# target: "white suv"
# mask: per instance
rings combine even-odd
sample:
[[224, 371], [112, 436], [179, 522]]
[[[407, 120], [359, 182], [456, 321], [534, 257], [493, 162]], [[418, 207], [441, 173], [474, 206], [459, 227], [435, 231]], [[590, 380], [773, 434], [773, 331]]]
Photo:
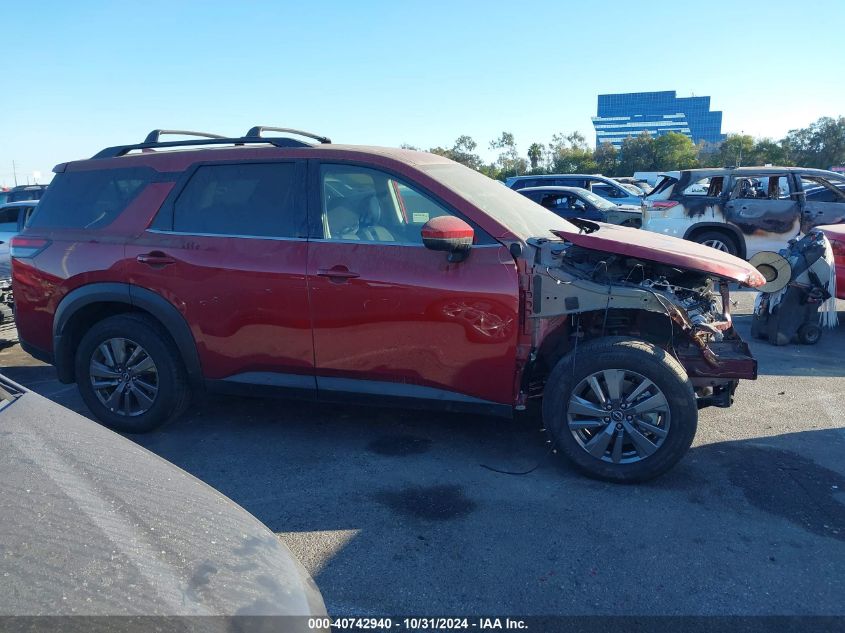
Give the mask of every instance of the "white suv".
[[683, 238], [746, 258], [765, 250], [777, 251], [786, 246], [788, 241], [815, 226], [845, 222], [845, 177], [834, 172], [815, 169], [772, 167], [745, 167], [732, 169], [698, 169], [665, 173], [655, 189], [643, 199], [642, 229]]

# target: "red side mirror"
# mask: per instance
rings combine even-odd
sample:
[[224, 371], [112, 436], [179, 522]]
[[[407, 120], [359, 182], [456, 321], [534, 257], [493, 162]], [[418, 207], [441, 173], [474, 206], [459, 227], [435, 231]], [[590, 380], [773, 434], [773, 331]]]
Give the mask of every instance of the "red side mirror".
[[422, 227], [421, 232], [423, 243], [426, 247], [432, 250], [450, 252], [450, 261], [461, 261], [468, 253], [472, 245], [474, 236], [473, 228], [462, 219], [452, 216], [440, 216], [430, 220]]

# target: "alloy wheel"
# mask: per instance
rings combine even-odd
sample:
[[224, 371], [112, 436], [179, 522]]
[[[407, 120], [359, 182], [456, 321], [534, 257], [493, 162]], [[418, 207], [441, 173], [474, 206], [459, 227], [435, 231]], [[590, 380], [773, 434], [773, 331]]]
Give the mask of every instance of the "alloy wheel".
[[603, 461], [618, 464], [633, 463], [648, 458], [660, 448], [668, 436], [670, 424], [670, 413], [668, 400], [658, 386], [651, 380], [636, 372], [620, 369], [607, 369], [593, 373], [581, 380], [572, 392], [567, 409], [567, 422], [571, 433], [581, 447], [592, 456]]
[[705, 240], [702, 244], [723, 252], [730, 253], [730, 250], [728, 246], [724, 241], [717, 239], [708, 239], [710, 240]]
[[137, 343], [127, 338], [112, 338], [104, 341], [95, 349], [91, 357], [89, 367], [89, 376], [94, 392], [102, 404], [112, 412], [121, 415], [131, 417], [142, 415], [154, 405], [159, 388], [159, 377], [157, 368], [151, 356]]

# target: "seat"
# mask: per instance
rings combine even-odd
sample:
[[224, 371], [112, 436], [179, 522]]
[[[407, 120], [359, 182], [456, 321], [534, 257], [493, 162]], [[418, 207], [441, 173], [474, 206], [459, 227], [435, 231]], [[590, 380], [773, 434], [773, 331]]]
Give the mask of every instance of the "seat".
[[380, 202], [376, 196], [372, 195], [367, 198], [363, 204], [364, 209], [361, 217], [360, 228], [358, 232], [360, 239], [375, 242], [391, 242], [396, 241], [394, 236], [387, 228], [380, 224], [382, 211]]
[[328, 210], [326, 214], [328, 233], [327, 238], [350, 240], [359, 240], [358, 232], [360, 227], [359, 218], [360, 216], [347, 207], [340, 205]]

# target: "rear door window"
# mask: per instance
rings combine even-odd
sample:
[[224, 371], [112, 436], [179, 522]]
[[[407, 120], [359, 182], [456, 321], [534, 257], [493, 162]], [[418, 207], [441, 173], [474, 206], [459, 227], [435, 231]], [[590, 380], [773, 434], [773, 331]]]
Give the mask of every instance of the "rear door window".
[[30, 220], [29, 226], [38, 228], [45, 227], [83, 229], [96, 229], [106, 226], [115, 220], [137, 196], [154, 177], [155, 172], [147, 167], [69, 172], [57, 174], [45, 192]]
[[174, 202], [173, 209], [173, 231], [193, 234], [270, 238], [304, 238], [307, 234], [306, 216], [302, 193], [303, 184], [297, 176], [297, 164], [293, 162], [253, 163], [206, 165], [198, 167]]
[[590, 189], [594, 193], [605, 198], [617, 198], [626, 197], [625, 194], [615, 187], [608, 184], [597, 182], [593, 182]]
[[790, 200], [790, 191], [789, 180], [787, 176], [752, 176], [736, 177], [731, 194], [732, 199], [755, 200]]
[[7, 207], [0, 210], [0, 232], [13, 232], [18, 230], [18, 220], [20, 211], [20, 207]]

